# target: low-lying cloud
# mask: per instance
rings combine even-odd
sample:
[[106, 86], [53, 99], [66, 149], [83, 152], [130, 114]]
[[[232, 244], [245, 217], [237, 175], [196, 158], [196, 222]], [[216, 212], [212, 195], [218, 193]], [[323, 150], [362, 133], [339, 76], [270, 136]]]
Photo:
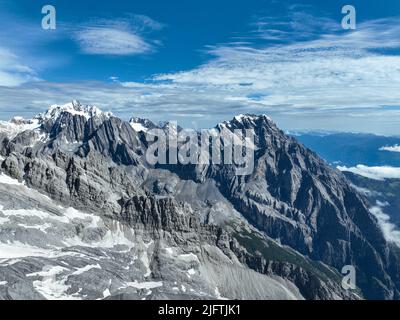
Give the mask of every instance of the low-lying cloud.
[[387, 179], [400, 179], [400, 167], [380, 166], [369, 167], [364, 165], [357, 165], [356, 167], [352, 167], [340, 166], [337, 167], [340, 171], [349, 172], [371, 179], [375, 180], [379, 180], [381, 181]]
[[370, 212], [377, 218], [378, 222], [379, 225], [383, 233], [386, 240], [395, 244], [400, 247], [400, 232], [394, 224], [390, 222], [390, 216], [384, 213], [383, 208], [386, 205], [378, 202], [377, 201], [377, 205], [371, 208], [370, 207]]

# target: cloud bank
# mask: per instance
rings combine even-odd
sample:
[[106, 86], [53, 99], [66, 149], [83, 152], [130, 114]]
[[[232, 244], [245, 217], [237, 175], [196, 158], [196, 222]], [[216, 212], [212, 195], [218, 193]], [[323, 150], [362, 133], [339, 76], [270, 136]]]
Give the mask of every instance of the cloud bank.
[[370, 179], [382, 181], [386, 179], [400, 179], [400, 167], [391, 167], [387, 166], [375, 167], [370, 167], [363, 165], [357, 165], [356, 167], [352, 167], [340, 166], [336, 167], [341, 171], [350, 172]]

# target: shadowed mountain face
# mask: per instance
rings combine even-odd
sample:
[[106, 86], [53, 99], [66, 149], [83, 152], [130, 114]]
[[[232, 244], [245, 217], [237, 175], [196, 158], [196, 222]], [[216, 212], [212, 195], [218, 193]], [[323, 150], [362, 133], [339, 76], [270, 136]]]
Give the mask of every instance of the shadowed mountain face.
[[[48, 251], [50, 246], [65, 252], [75, 252], [79, 255], [66, 261], [55, 253], [50, 259], [27, 254], [11, 265], [11, 255], [0, 258], [0, 280], [8, 284], [0, 287], [0, 298], [24, 298], [21, 287], [28, 288], [29, 298], [55, 298], [50, 288], [42, 290], [50, 273], [64, 296], [80, 298], [173, 298], [326, 299], [357, 299], [361, 297], [383, 299], [399, 299], [400, 279], [400, 264], [398, 248], [386, 241], [375, 218], [368, 209], [367, 200], [352, 187], [341, 173], [331, 168], [315, 154], [284, 133], [266, 116], [241, 116], [220, 124], [214, 129], [222, 134], [234, 134], [235, 129], [254, 131], [254, 170], [248, 175], [236, 176], [237, 165], [198, 164], [149, 166], [144, 157], [149, 144], [146, 140], [147, 129], [158, 127], [148, 121], [134, 118], [129, 122], [75, 102], [65, 106], [54, 106], [45, 114], [28, 121], [19, 119], [0, 127], [3, 180], [0, 196], [0, 236], [0, 243], [22, 244]], [[10, 213], [11, 208], [20, 208], [26, 201], [21, 200], [26, 189], [40, 193], [38, 200], [28, 200], [45, 213], [35, 215], [47, 229], [22, 228], [17, 222], [18, 213]], [[105, 258], [98, 260], [98, 267], [77, 274], [77, 266], [93, 265], [87, 254], [88, 248], [93, 251], [90, 259], [95, 259], [106, 249], [109, 255], [119, 256], [124, 251], [123, 271]], [[357, 271], [357, 290], [342, 290], [340, 270], [346, 265], [353, 265]], [[100, 271], [108, 281], [92, 287], [90, 292], [79, 291], [79, 283], [95, 283]], [[54, 211], [51, 206], [72, 207], [83, 214], [75, 218], [69, 216], [70, 211]], [[72, 220], [64, 226], [52, 224], [54, 215]], [[113, 243], [104, 249], [104, 239], [108, 236], [121, 240]], [[23, 186], [14, 183], [12, 192], [5, 186], [9, 180], [23, 182]], [[60, 233], [60, 243], [49, 237], [49, 233]], [[71, 225], [76, 226], [67, 232], [59, 232]], [[110, 275], [124, 274], [121, 281]], [[167, 125], [160, 130], [172, 130]]]
[[[256, 135], [255, 143], [257, 147], [255, 169], [252, 175], [245, 177], [235, 176], [229, 167], [219, 168], [210, 167], [206, 169], [197, 170], [197, 178], [200, 171], [216, 181], [220, 190], [243, 216], [258, 229], [288, 245], [315, 260], [319, 260], [340, 270], [345, 265], [353, 265], [358, 267], [358, 285], [364, 286], [364, 293], [368, 296], [379, 298], [393, 290], [398, 291], [387, 282], [386, 288], [380, 286], [390, 277], [384, 269], [398, 264], [396, 256], [392, 254], [375, 219], [368, 209], [367, 201], [352, 188], [342, 174], [330, 167], [314, 153], [304, 147], [293, 138], [288, 137], [281, 131], [266, 117], [249, 117], [239, 120], [235, 119], [222, 125], [230, 130], [254, 128]], [[397, 279], [399, 273], [394, 273], [393, 277]]]

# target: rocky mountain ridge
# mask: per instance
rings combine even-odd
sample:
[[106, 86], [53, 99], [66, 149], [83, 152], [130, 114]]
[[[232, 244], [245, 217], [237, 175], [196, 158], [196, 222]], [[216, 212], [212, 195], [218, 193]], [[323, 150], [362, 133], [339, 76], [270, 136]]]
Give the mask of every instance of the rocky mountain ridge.
[[[19, 120], [18, 127], [11, 130], [4, 124], [0, 125], [0, 152], [2, 159], [1, 168], [4, 174], [47, 196], [60, 205], [91, 214], [107, 223], [102, 232], [95, 232], [100, 238], [108, 227], [111, 234], [116, 233], [115, 222], [124, 235], [133, 231], [127, 242], [133, 246], [124, 249], [134, 266], [121, 288], [109, 287], [104, 297], [133, 299], [141, 297], [166, 298], [176, 297], [201, 298], [216, 297], [262, 299], [284, 298], [331, 299], [358, 299], [362, 297], [384, 299], [399, 299], [399, 250], [386, 241], [373, 215], [369, 212], [367, 200], [351, 187], [343, 175], [330, 167], [315, 154], [284, 133], [266, 116], [243, 115], [218, 125], [215, 129], [228, 131], [251, 129], [255, 132], [255, 167], [252, 174], [244, 176], [235, 175], [235, 165], [148, 165], [144, 159], [147, 146], [146, 129], [158, 127], [150, 122], [136, 119], [126, 122], [108, 113], [74, 102], [64, 106], [53, 106], [45, 115], [41, 115], [30, 121]], [[344, 265], [354, 265], [357, 270], [357, 292], [342, 289], [340, 270]], [[32, 256], [24, 257], [24, 268], [14, 286], [30, 283], [23, 270], [29, 269], [40, 276], [49, 271], [35, 270]], [[13, 199], [4, 188], [1, 199], [9, 205], [18, 206], [21, 198]], [[180, 284], [168, 284], [162, 279], [171, 279], [182, 273], [182, 268], [186, 270]], [[93, 234], [92, 227], [83, 224], [76, 231], [78, 237], [86, 232]], [[10, 280], [5, 280], [8, 284], [5, 290], [0, 286], [0, 296], [10, 299]], [[87, 298], [101, 298], [106, 287], [100, 286], [97, 293], [95, 289]], [[120, 273], [106, 263], [96, 270]], [[7, 261], [1, 263], [0, 275], [8, 276]], [[145, 263], [136, 257], [138, 249], [146, 251]], [[63, 294], [69, 296], [76, 287], [71, 285]], [[56, 273], [68, 284], [63, 271]], [[188, 261], [181, 261], [180, 255], [191, 257]], [[7, 233], [0, 222], [1, 233]], [[82, 250], [68, 244], [69, 249]], [[12, 244], [21, 240], [8, 239]], [[137, 284], [122, 288], [126, 283]], [[113, 254], [119, 254], [113, 245]], [[76, 281], [94, 281], [90, 278]], [[7, 231], [14, 226], [7, 224]], [[40, 267], [47, 267], [42, 260]]]

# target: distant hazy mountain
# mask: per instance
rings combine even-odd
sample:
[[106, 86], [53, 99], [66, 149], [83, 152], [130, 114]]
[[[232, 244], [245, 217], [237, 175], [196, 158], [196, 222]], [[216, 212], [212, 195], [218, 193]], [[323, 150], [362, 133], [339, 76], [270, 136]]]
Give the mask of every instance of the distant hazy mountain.
[[[400, 299], [400, 249], [384, 235], [379, 222], [371, 211], [368, 199], [351, 185], [342, 173], [331, 167], [316, 154], [285, 134], [266, 116], [243, 115], [217, 125], [215, 129], [222, 134], [236, 135], [234, 130], [252, 129], [255, 133], [254, 146], [255, 150], [254, 171], [246, 176], [235, 175], [236, 165], [203, 164], [150, 166], [143, 158], [147, 147], [146, 132], [155, 125], [146, 120], [133, 118], [129, 123], [92, 107], [73, 102], [67, 105], [50, 107], [49, 111], [30, 120], [18, 119], [0, 125], [1, 176], [0, 181], [0, 299], [55, 299], [60, 298], [83, 299], [216, 299], [220, 298], [245, 299]], [[340, 272], [345, 265], [353, 265], [357, 271], [357, 290], [342, 289]], [[160, 129], [178, 131], [177, 127], [161, 125]]]
[[292, 135], [305, 145], [317, 153], [327, 161], [332, 164], [341, 165], [352, 167], [361, 164], [368, 166], [400, 166], [400, 152], [396, 152], [384, 150], [387, 147], [400, 146], [400, 137], [393, 137], [379, 136], [370, 134], [350, 133], [337, 133], [305, 132], [293, 132]]

